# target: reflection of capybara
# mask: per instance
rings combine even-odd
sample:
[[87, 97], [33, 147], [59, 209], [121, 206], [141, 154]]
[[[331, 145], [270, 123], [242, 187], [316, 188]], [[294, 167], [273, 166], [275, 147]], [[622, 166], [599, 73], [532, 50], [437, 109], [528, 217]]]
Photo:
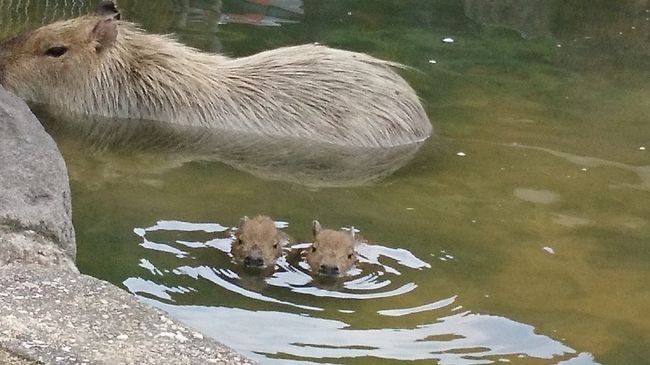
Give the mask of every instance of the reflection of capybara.
[[313, 221], [313, 233], [314, 237], [312, 245], [307, 250], [306, 259], [313, 272], [329, 276], [334, 276], [345, 275], [352, 267], [355, 263], [357, 259], [355, 251], [355, 239], [352, 229], [350, 232], [327, 229], [322, 229], [319, 221]]
[[431, 134], [431, 125], [415, 92], [393, 69], [401, 65], [362, 54], [312, 44], [281, 48], [241, 58], [230, 58], [217, 54], [204, 53], [181, 44], [166, 35], [147, 34], [132, 23], [119, 21], [119, 13], [112, 2], [104, 2], [95, 13], [64, 21], [56, 22], [7, 40], [0, 44], [0, 83], [7, 89], [29, 101], [38, 102], [59, 113], [63, 112], [172, 122], [177, 125], [196, 126], [243, 131], [264, 135], [286, 136], [349, 146], [383, 147], [410, 144], [424, 140]]
[[266, 216], [258, 216], [251, 219], [245, 217], [240, 220], [239, 226], [235, 234], [235, 239], [231, 251], [235, 259], [239, 262], [243, 262], [246, 266], [259, 268], [272, 267], [276, 261], [282, 254], [283, 246], [289, 241], [289, 237], [277, 228], [273, 220]]

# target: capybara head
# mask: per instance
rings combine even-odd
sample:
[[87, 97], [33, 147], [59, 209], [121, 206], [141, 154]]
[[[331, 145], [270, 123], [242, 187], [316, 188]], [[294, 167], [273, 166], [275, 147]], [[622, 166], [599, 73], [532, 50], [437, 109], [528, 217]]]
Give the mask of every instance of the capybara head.
[[117, 36], [117, 24], [119, 13], [114, 3], [108, 1], [102, 3], [95, 12], [78, 18], [53, 23], [4, 41], [0, 45], [0, 83], [7, 89], [28, 100], [47, 100], [48, 93], [80, 87], [90, 71], [99, 61], [98, 55], [110, 48], [115, 43]]
[[263, 268], [273, 266], [282, 253], [283, 246], [286, 242], [286, 236], [281, 231], [277, 229], [273, 220], [266, 216], [258, 216], [251, 219], [247, 217], [241, 219], [235, 236], [235, 240], [232, 247], [232, 253], [235, 259], [240, 262], [249, 267]]
[[314, 236], [312, 246], [307, 249], [306, 259], [312, 270], [315, 273], [328, 276], [338, 276], [345, 275], [347, 271], [351, 269], [357, 259], [355, 251], [355, 240], [353, 232], [339, 231], [328, 229], [323, 229], [318, 221], [313, 221], [312, 229]]

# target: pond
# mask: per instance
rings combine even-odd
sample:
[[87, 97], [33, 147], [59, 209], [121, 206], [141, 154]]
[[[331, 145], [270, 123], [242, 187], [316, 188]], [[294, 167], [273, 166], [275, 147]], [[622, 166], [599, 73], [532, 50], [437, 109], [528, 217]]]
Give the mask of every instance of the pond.
[[[123, 18], [138, 22], [151, 32], [176, 33], [183, 42], [198, 48], [238, 57], [287, 45], [317, 42], [403, 63], [413, 69], [400, 71], [421, 97], [436, 133], [425, 144], [397, 151], [347, 151], [289, 146], [292, 155], [260, 141], [235, 151], [230, 146], [235, 137], [227, 135], [208, 141], [215, 151], [181, 151], [134, 134], [107, 147], [57, 116], [38, 114], [61, 148], [70, 172], [80, 271], [114, 283], [212, 337], [265, 364], [475, 364], [498, 363], [537, 364], [641, 364], [650, 358], [650, 35], [650, 1], [401, 0], [397, 1], [357, 0], [190, 1], [160, 0], [155, 3], [122, 0]], [[318, 219], [325, 227], [355, 227], [369, 242], [360, 246], [361, 262], [347, 278], [334, 281], [312, 279], [303, 263], [282, 259], [274, 275], [266, 276], [243, 270], [231, 262], [229, 230], [243, 215], [269, 214], [299, 245], [311, 242], [311, 220]], [[85, 1], [28, 2], [0, 0], [2, 36], [57, 19], [86, 12], [92, 4]]]

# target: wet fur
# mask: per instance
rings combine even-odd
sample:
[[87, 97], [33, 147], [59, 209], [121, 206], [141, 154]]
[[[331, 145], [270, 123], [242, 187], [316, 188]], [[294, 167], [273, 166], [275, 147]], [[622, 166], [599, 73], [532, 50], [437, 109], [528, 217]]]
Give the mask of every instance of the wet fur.
[[235, 238], [231, 251], [236, 261], [245, 263], [247, 257], [252, 258], [258, 258], [262, 260], [262, 265], [247, 265], [250, 266], [257, 266], [262, 268], [269, 267], [273, 267], [278, 258], [282, 255], [283, 247], [291, 239], [277, 228], [273, 220], [266, 216], [258, 216], [251, 219], [247, 217], [243, 217], [235, 234]]
[[[7, 88], [25, 99], [44, 103], [59, 111], [115, 117], [167, 121], [180, 125], [247, 131], [265, 135], [290, 136], [342, 145], [384, 147], [416, 143], [428, 138], [431, 133], [431, 125], [415, 92], [392, 68], [403, 66], [366, 55], [313, 44], [281, 48], [241, 58], [230, 58], [216, 54], [205, 53], [181, 44], [168, 35], [147, 34], [132, 23], [116, 20], [104, 15], [88, 15], [82, 17], [51, 24], [20, 36], [21, 42], [10, 40], [0, 45], [0, 82]], [[63, 43], [71, 49], [67, 54], [55, 60], [42, 55], [44, 48]], [[110, 40], [111, 26], [117, 30], [116, 39]]]
[[305, 258], [313, 273], [331, 276], [337, 276], [344, 275], [353, 267], [357, 260], [355, 249], [356, 242], [354, 237], [349, 231], [340, 231], [328, 229], [322, 229], [318, 221], [313, 221], [313, 229], [314, 239], [312, 245], [306, 251]]

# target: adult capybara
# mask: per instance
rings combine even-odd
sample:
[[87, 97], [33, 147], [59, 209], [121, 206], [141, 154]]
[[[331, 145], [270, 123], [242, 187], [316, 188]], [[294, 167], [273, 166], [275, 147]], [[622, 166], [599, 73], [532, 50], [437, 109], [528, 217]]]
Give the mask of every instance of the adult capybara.
[[266, 216], [258, 216], [251, 219], [247, 217], [242, 218], [237, 229], [231, 251], [236, 261], [240, 262], [249, 267], [262, 268], [273, 267], [277, 259], [282, 255], [282, 251], [285, 244], [290, 241], [288, 236], [277, 228], [273, 220]]
[[328, 276], [336, 276], [345, 275], [357, 261], [357, 256], [355, 252], [355, 246], [356, 242], [353, 231], [340, 231], [328, 229], [323, 229], [318, 221], [313, 221], [312, 229], [314, 238], [311, 247], [307, 248], [306, 259], [312, 270], [315, 273]]
[[387, 147], [421, 142], [431, 135], [432, 127], [415, 92], [393, 69], [404, 66], [366, 55], [313, 44], [285, 47], [240, 58], [231, 58], [217, 54], [204, 53], [179, 43], [168, 35], [148, 34], [132, 23], [119, 20], [119, 14], [113, 2], [104, 2], [94, 13], [68, 20], [52, 23], [0, 43], [0, 83], [7, 89], [29, 101], [37, 102], [58, 113], [90, 114], [102, 116], [165, 121], [179, 125], [196, 126], [249, 132], [264, 135], [287, 136], [348, 146]]

